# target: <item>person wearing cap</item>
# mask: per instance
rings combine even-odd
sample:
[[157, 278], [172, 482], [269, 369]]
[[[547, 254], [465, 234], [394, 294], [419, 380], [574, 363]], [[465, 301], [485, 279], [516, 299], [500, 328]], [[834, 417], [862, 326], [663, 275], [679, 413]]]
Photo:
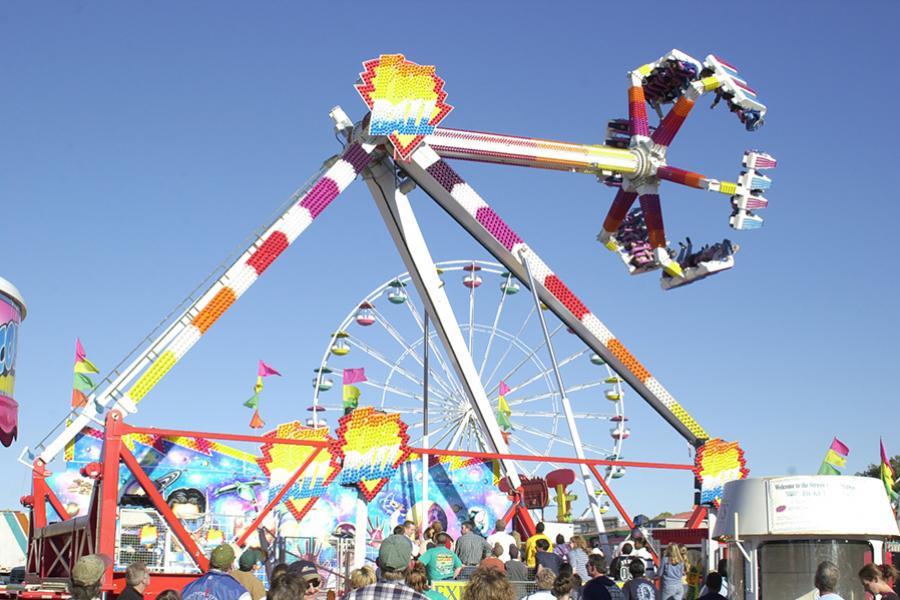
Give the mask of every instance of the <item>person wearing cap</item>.
[[509, 549], [510, 545], [516, 543], [515, 538], [510, 534], [505, 531], [506, 527], [506, 523], [502, 519], [498, 519], [495, 524], [495, 530], [487, 539], [488, 545], [493, 549], [499, 542], [504, 552], [498, 557], [505, 563], [510, 560]]
[[403, 536], [397, 536], [391, 535], [381, 543], [376, 563], [380, 571], [380, 580], [373, 584], [354, 590], [347, 596], [345, 600], [427, 600], [426, 596], [406, 584], [405, 580], [410, 568], [412, 556], [409, 540]]
[[294, 575], [303, 579], [306, 585], [304, 597], [308, 600], [310, 600], [316, 596], [320, 590], [322, 584], [322, 580], [316, 566], [313, 562], [306, 560], [300, 560], [288, 565], [287, 571], [289, 575]]
[[265, 561], [266, 555], [260, 548], [248, 548], [240, 556], [238, 562], [238, 569], [233, 569], [228, 573], [241, 584], [250, 593], [252, 600], [259, 600], [266, 597], [266, 590], [262, 583], [254, 574], [258, 563]]
[[210, 566], [209, 571], [184, 587], [182, 594], [182, 600], [252, 600], [251, 595], [243, 585], [227, 572], [231, 570], [235, 557], [234, 549], [228, 544], [221, 544], [213, 549], [209, 561]]
[[75, 563], [72, 569], [69, 590], [73, 600], [96, 600], [100, 598], [103, 576], [112, 563], [107, 557], [97, 554], [91, 554], [80, 557]]
[[125, 573], [126, 586], [118, 598], [122, 600], [142, 600], [145, 591], [150, 582], [150, 574], [147, 569], [146, 564], [140, 561], [136, 561], [128, 566]]

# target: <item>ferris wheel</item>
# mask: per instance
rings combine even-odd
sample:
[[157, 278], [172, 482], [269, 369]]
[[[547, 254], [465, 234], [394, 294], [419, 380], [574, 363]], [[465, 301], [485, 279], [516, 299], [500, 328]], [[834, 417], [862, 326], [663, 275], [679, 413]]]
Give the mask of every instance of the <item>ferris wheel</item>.
[[[500, 264], [478, 260], [454, 260], [435, 264], [512, 455], [574, 456], [574, 447], [538, 317], [532, 297]], [[411, 445], [422, 445], [425, 431], [425, 362], [423, 357], [426, 340], [423, 306], [414, 292], [408, 272], [392, 277], [353, 305], [327, 342], [320, 365], [313, 370], [313, 400], [309, 422], [312, 427], [332, 423], [358, 403], [400, 415], [407, 424]], [[625, 410], [623, 381], [596, 355], [545, 310], [550, 336], [587, 457], [615, 460], [622, 458], [622, 445], [630, 435]], [[490, 451], [488, 443], [434, 330], [428, 329], [428, 445], [434, 448], [470, 451]], [[551, 463], [515, 460], [517, 471], [533, 477], [558, 466]], [[364, 379], [348, 397], [341, 389], [345, 369], [364, 370]], [[625, 475], [625, 467], [607, 467], [606, 479], [616, 479]]]

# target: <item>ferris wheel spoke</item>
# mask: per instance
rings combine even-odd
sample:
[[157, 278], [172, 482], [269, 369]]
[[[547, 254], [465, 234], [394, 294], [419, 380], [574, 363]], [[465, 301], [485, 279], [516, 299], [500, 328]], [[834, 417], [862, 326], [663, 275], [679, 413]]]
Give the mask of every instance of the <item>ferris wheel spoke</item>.
[[494, 367], [490, 375], [486, 380], [485, 388], [487, 389], [490, 385], [500, 367], [512, 350], [514, 346], [514, 340], [520, 338], [522, 334], [536, 310], [535, 306], [532, 306], [526, 317], [515, 336], [511, 337], [503, 354], [500, 359]]
[[[403, 347], [405, 352], [421, 367], [424, 369], [424, 362], [414, 347], [401, 335], [399, 331], [384, 314], [373, 308], [373, 313], [377, 316], [377, 321], [394, 340]], [[434, 371], [428, 370], [435, 383], [440, 386], [449, 395], [454, 395], [451, 390], [452, 384], [448, 387], [447, 382], [453, 382], [453, 379], [445, 368], [445, 373], [447, 376], [447, 381], [442, 380]], [[416, 319], [420, 331], [424, 331], [424, 326], [420, 320]], [[408, 300], [404, 303], [411, 308], [412, 302]], [[438, 355], [432, 344], [432, 350], [435, 355]], [[419, 385], [423, 385], [423, 381], [419, 380]], [[437, 361], [441, 362], [440, 356]]]
[[[353, 336], [347, 338], [347, 343], [359, 349], [387, 367], [389, 369], [396, 372], [420, 387], [424, 385], [423, 380], [418, 376], [401, 366], [395, 361], [391, 361], [381, 352], [364, 342]], [[446, 387], [439, 378], [434, 381], [446, 395], [444, 399], [453, 394]], [[382, 385], [388, 385], [387, 383]]]
[[[518, 398], [514, 400], [506, 399], [510, 407], [523, 405], [537, 401], [545, 400], [559, 396], [558, 391], [554, 389], [549, 391], [534, 395]], [[605, 385], [604, 381], [595, 381], [568, 387], [564, 392], [567, 396], [573, 393]]]
[[448, 446], [449, 449], [454, 449], [458, 443], [466, 428], [471, 417], [471, 410], [466, 410], [460, 419], [461, 424], [453, 435]]
[[[393, 385], [374, 380], [363, 382], [363, 385], [384, 391], [386, 391], [415, 400], [418, 402], [423, 402], [424, 398], [422, 394], [418, 394], [398, 387]], [[435, 401], [443, 407], [452, 407], [456, 405], [450, 401], [445, 397], [437, 395], [434, 391], [430, 391], [429, 396], [429, 402]], [[418, 409], [418, 413], [422, 413], [422, 409]]]
[[[446, 429], [437, 440], [430, 445], [433, 447], [440, 447], [441, 443], [449, 437], [456, 431], [454, 426], [459, 422], [458, 420], [452, 423], [448, 423], [444, 429]], [[448, 448], [450, 447], [448, 444]]]
[[[479, 377], [483, 378], [484, 371], [489, 357], [496, 334], [501, 315], [504, 307], [507, 296], [507, 293], [501, 293], [501, 297], [494, 319], [490, 335], [486, 344], [486, 347], [479, 370]], [[510, 275], [507, 279], [506, 284], [508, 285], [512, 276]]]
[[[561, 436], [555, 436], [526, 425], [518, 424], [516, 428], [527, 432], [533, 435], [547, 439], [554, 442], [558, 442], [566, 446], [574, 447], [574, 443], [570, 440]], [[587, 443], [582, 443], [582, 447], [598, 454], [605, 455], [611, 453], [610, 449], [601, 448]]]
[[[559, 416], [559, 413], [555, 411], [514, 411], [512, 416], [513, 420], [517, 417], [542, 418], [555, 418]], [[573, 416], [577, 419], [609, 421], [611, 418], [611, 414], [601, 413], [573, 413]]]
[[[428, 345], [434, 357], [437, 361], [445, 375], [450, 385], [456, 392], [461, 397], [465, 398], [466, 396], [460, 385], [449, 366], [443, 354], [434, 342], [432, 335], [429, 335], [425, 341]], [[406, 305], [417, 325], [424, 336], [424, 323], [422, 318], [417, 309], [412, 302], [405, 302]]]
[[[517, 391], [552, 373], [555, 367], [551, 366], [542, 371], [541, 371], [522, 383], [512, 386], [507, 394], [513, 394]], [[583, 349], [558, 362], [558, 366], [562, 367], [568, 364], [587, 353], [588, 349]]]
[[[511, 369], [500, 381], [507, 381], [526, 364], [531, 360], [536, 357], [537, 353], [546, 347], [546, 340], [534, 348]], [[552, 367], [546, 368], [528, 382], [529, 383], [552, 372]], [[559, 324], [549, 335], [551, 340], [563, 327], [563, 324]], [[509, 390], [508, 394], [513, 393], [524, 386], [520, 385], [514, 387]], [[490, 389], [492, 395], [499, 387], [499, 382]]]

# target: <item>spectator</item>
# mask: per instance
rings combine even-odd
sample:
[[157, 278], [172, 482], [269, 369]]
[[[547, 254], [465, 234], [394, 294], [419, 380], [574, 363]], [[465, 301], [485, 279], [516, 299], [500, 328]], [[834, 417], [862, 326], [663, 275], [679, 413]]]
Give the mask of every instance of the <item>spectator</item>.
[[[722, 581], [719, 593], [723, 596], [728, 597], [727, 563], [727, 558], [723, 558], [718, 561], [716, 571], [721, 577]], [[709, 591], [706, 585], [704, 585], [699, 592], [699, 596], [703, 596]]]
[[586, 581], [589, 577], [587, 573], [586, 567], [588, 559], [587, 546], [583, 537], [576, 535], [571, 538], [570, 542], [571, 548], [568, 553], [567, 557], [568, 563], [572, 565], [573, 571], [575, 575], [579, 576], [582, 581]]
[[555, 553], [549, 551], [550, 545], [549, 541], [545, 539], [539, 539], [536, 543], [536, 550], [535, 560], [538, 572], [545, 569], [551, 570], [555, 575], [559, 575], [559, 566], [563, 563], [563, 559]]
[[557, 600], [570, 600], [570, 597], [573, 590], [574, 582], [571, 575], [556, 576], [551, 592], [552, 596]]
[[611, 578], [607, 577], [607, 563], [603, 556], [596, 554], [591, 554], [588, 561], [587, 568], [588, 575], [592, 578], [582, 587], [582, 600], [622, 600], [623, 596], [622, 591]]
[[505, 531], [506, 525], [502, 519], [498, 519], [495, 524], [495, 530], [487, 539], [488, 544], [492, 548], [499, 543], [503, 549], [503, 553], [498, 557], [505, 563], [510, 560], [509, 549], [510, 545], [516, 543], [515, 538]]
[[622, 589], [624, 600], [655, 600], [656, 596], [656, 589], [652, 582], [645, 577], [645, 567], [643, 561], [639, 560], [632, 560], [629, 565], [629, 572], [630, 578], [625, 583]]
[[684, 590], [683, 579], [685, 575], [685, 558], [680, 547], [676, 544], [669, 544], [666, 548], [660, 567], [659, 574], [657, 578], [660, 583], [660, 600], [681, 600], [684, 594]]
[[155, 600], [181, 600], [181, 597], [178, 591], [173, 589], [168, 589], [161, 592], [157, 595]]
[[642, 536], [633, 539], [633, 549], [632, 556], [643, 560], [645, 568], [645, 573], [649, 575], [655, 568], [655, 564], [653, 558], [653, 554], [650, 552], [646, 538]]
[[517, 582], [523, 582], [528, 580], [528, 568], [519, 558], [519, 548], [515, 543], [511, 543], [508, 549], [508, 553], [510, 558], [505, 564], [505, 571], [510, 581]]
[[150, 580], [150, 574], [144, 562], [138, 561], [129, 565], [126, 569], [125, 575], [126, 585], [122, 592], [118, 597], [124, 600], [142, 600], [144, 592], [149, 584]]
[[260, 600], [266, 596], [266, 590], [262, 583], [254, 574], [258, 563], [264, 562], [266, 557], [265, 553], [261, 550], [256, 548], [247, 548], [241, 555], [238, 561], [239, 568], [231, 570], [229, 574], [237, 580], [250, 594], [252, 600]]
[[307, 590], [306, 582], [303, 577], [296, 573], [285, 572], [276, 580], [272, 583], [266, 596], [267, 600], [299, 600], [305, 597]]
[[288, 567], [288, 574], [301, 578], [305, 583], [305, 599], [310, 600], [318, 594], [322, 584], [322, 580], [314, 563], [307, 560], [301, 560], [290, 564]]
[[492, 549], [492, 555], [484, 559], [480, 562], [479, 567], [484, 568], [491, 568], [499, 570], [505, 574], [505, 564], [500, 557], [503, 553], [503, 547], [497, 542]]
[[525, 563], [530, 568], [535, 568], [536, 566], [535, 558], [537, 550], [536, 544], [538, 540], [543, 539], [550, 543], [550, 539], [544, 534], [545, 526], [543, 522], [539, 522], [536, 526], [536, 533], [526, 541], [525, 550]]
[[553, 553], [560, 557], [564, 561], [566, 560], [568, 553], [570, 549], [570, 545], [565, 542], [565, 537], [561, 534], [557, 534], [556, 539], [556, 543], [553, 549]]
[[269, 577], [270, 587], [281, 577], [282, 577], [288, 573], [288, 565], [284, 563], [277, 563], [272, 569], [271, 573]]
[[425, 567], [421, 562], [413, 562], [406, 574], [405, 578], [405, 582], [407, 586], [429, 598], [434, 598], [429, 593], [428, 578]]
[[565, 562], [560, 565], [560, 569], [557, 578], [557, 582], [563, 578], [567, 578], [571, 580], [571, 589], [569, 595], [570, 600], [580, 600], [581, 594], [582, 581], [580, 577], [574, 573], [571, 564]]
[[727, 600], [720, 592], [722, 584], [722, 576], [717, 572], [713, 571], [707, 575], [705, 582], [705, 588], [707, 589], [707, 593], [701, 596], [699, 600]]
[[406, 583], [406, 576], [410, 569], [412, 559], [409, 544], [400, 537], [394, 536], [389, 536], [382, 543], [379, 549], [377, 563], [381, 573], [381, 580], [352, 591], [346, 596], [346, 600], [425, 600], [426, 596], [410, 587]]
[[882, 600], [898, 600], [898, 596], [894, 591], [891, 584], [897, 577], [897, 572], [892, 565], [887, 564], [877, 565], [871, 563], [864, 566], [858, 573], [859, 578], [865, 590], [873, 595], [880, 594]]
[[368, 565], [350, 572], [350, 586], [353, 591], [373, 584], [376, 582], [376, 572]]
[[633, 560], [635, 560], [635, 556], [632, 556], [633, 548], [631, 543], [626, 542], [621, 548], [620, 554], [613, 559], [610, 565], [610, 573], [615, 581], [626, 582], [631, 578], [629, 567]]
[[463, 564], [458, 556], [446, 547], [446, 542], [447, 534], [441, 532], [437, 537], [437, 546], [428, 550], [418, 559], [420, 563], [424, 565], [427, 571], [427, 577], [431, 581], [452, 579], [459, 576]]
[[813, 581], [819, 593], [819, 598], [829, 598], [829, 600], [844, 600], [836, 594], [837, 587], [837, 581], [841, 574], [838, 570], [837, 565], [829, 560], [823, 560], [816, 569], [816, 575]]
[[[513, 588], [505, 575], [495, 569], [487, 569], [479, 568], [474, 571], [462, 595], [461, 600], [515, 600], [516, 597]], [[437, 600], [442, 600], [441, 598], [433, 597]]]
[[207, 573], [185, 586], [182, 592], [182, 600], [251, 600], [250, 594], [238, 581], [228, 574], [234, 561], [235, 555], [231, 546], [227, 544], [221, 544], [213, 549], [209, 561], [210, 567]]
[[111, 561], [103, 555], [91, 554], [80, 557], [75, 563], [71, 571], [71, 578], [69, 586], [69, 591], [73, 600], [98, 600], [101, 595], [101, 585], [105, 572], [111, 565]]
[[535, 581], [537, 591], [527, 596], [524, 600], [556, 600], [551, 591], [557, 578], [555, 573], [547, 569], [538, 572]]
[[456, 553], [465, 567], [475, 567], [479, 564], [481, 560], [489, 555], [491, 551], [485, 539], [475, 532], [474, 524], [469, 521], [464, 521], [461, 526], [461, 532], [462, 534], [456, 543]]

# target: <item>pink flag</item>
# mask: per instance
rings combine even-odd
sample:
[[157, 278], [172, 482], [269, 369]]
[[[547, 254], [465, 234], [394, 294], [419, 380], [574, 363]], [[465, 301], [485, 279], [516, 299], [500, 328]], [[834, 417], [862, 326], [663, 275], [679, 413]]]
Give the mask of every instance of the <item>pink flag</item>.
[[849, 454], [849, 448], [845, 444], [835, 437], [831, 445], [831, 450], [835, 451], [838, 454], [845, 457]]
[[258, 375], [260, 377], [265, 377], [271, 375], [281, 375], [278, 371], [265, 363], [261, 360], [259, 360]]
[[499, 395], [504, 396], [510, 391], [510, 389], [505, 382], [501, 380], [499, 384]]
[[76, 338], [76, 345], [75, 362], [78, 362], [82, 360], [86, 357], [86, 354], [82, 344], [79, 338]]
[[345, 368], [343, 371], [343, 384], [348, 385], [367, 381], [364, 368]]

